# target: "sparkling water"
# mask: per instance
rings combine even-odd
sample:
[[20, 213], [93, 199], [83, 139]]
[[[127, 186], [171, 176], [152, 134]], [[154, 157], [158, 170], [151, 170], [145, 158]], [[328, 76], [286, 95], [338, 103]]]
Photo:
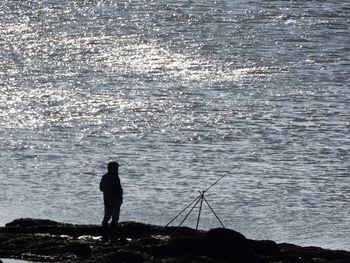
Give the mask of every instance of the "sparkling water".
[[[350, 194], [350, 89], [350, 5], [348, 1], [297, 1], [219, 0], [215, 1], [133, 0], [29, 0], [25, 1], [3, 0], [0, 7], [0, 226], [18, 217], [46, 218], [65, 222], [100, 224], [103, 212], [102, 197], [97, 186], [109, 160], [119, 160], [121, 179], [125, 195], [120, 219], [165, 225], [198, 196], [198, 191], [206, 189], [220, 177], [226, 175], [205, 194], [206, 198], [225, 226], [241, 232], [248, 237], [350, 250], [349, 210]], [[210, 210], [204, 203], [199, 227], [205, 229], [221, 226]], [[198, 211], [197, 206], [184, 224], [195, 228]], [[173, 223], [179, 224], [183, 216]]]

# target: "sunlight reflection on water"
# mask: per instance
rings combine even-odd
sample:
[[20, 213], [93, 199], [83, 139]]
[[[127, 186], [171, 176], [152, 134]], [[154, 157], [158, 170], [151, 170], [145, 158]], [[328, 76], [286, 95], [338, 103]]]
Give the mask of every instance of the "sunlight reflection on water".
[[[1, 177], [0, 198], [1, 225], [19, 217], [40, 217], [75, 223], [100, 223], [102, 211], [98, 182], [108, 160], [120, 160], [122, 181], [126, 194], [121, 219], [165, 224], [197, 195], [197, 191], [205, 188], [233, 167], [233, 172], [207, 195], [226, 224], [250, 237], [350, 249], [348, 225], [349, 175], [349, 81], [349, 6], [344, 0], [333, 3], [261, 1], [180, 2], [168, 1], [7, 1], [0, 6], [1, 21], [0, 104]], [[218, 223], [206, 209], [201, 224], [203, 228], [215, 227]]]

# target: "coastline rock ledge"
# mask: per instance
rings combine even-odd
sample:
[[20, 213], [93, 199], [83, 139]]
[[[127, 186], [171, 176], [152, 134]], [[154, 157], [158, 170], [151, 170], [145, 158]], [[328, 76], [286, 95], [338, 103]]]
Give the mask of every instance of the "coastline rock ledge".
[[207, 231], [198, 231], [185, 227], [165, 227], [129, 221], [119, 223], [118, 233], [120, 238], [116, 241], [106, 242], [101, 240], [102, 228], [96, 225], [83, 225], [67, 224], [49, 220], [40, 219], [22, 218], [13, 221], [0, 228], [0, 258], [11, 258], [42, 262], [57, 262], [76, 263], [80, 262], [95, 263], [141, 263], [145, 262], [154, 263], [183, 263], [187, 262], [210, 263], [228, 262], [247, 263], [350, 263], [350, 252], [338, 250], [330, 250], [317, 247], [304, 247], [285, 243], [279, 244], [269, 240], [250, 240], [243, 235], [231, 229], [218, 228]]

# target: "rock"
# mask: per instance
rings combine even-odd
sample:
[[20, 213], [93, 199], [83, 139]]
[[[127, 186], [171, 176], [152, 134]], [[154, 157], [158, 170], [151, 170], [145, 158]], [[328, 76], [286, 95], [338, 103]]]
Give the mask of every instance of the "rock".
[[141, 263], [145, 262], [145, 256], [142, 252], [130, 250], [128, 249], [120, 249], [115, 253], [114, 253], [108, 257], [108, 259], [110, 262], [130, 263]]
[[258, 240], [260, 241], [251, 240], [250, 243], [251, 246], [254, 254], [259, 255], [274, 255], [280, 252], [280, 249], [276, 243], [276, 242], [268, 240]]
[[291, 244], [280, 244], [281, 252], [285, 258], [288, 258], [291, 262], [295, 262], [296, 258], [302, 259], [307, 262], [319, 262], [324, 263], [322, 262], [341, 263], [350, 263], [350, 252], [338, 250], [333, 250], [325, 249], [318, 247], [311, 246], [307, 247], [303, 247]]
[[124, 237], [128, 237], [132, 238], [137, 237], [147, 237], [151, 235], [151, 227], [150, 225], [136, 222], [132, 222], [128, 221], [126, 222], [120, 223], [118, 226], [118, 232], [120, 236]]
[[213, 258], [219, 260], [236, 260], [248, 258], [252, 250], [249, 242], [243, 235], [233, 230], [219, 228], [217, 229], [213, 229], [209, 231], [204, 235], [191, 236], [185, 235], [181, 235], [173, 237], [167, 242], [150, 250], [151, 253], [165, 257], [182, 257], [186, 255], [195, 255]]
[[161, 233], [161, 234], [165, 235], [176, 236], [199, 236], [203, 234], [203, 231], [197, 230], [187, 227], [165, 227]]
[[60, 224], [58, 222], [46, 219], [41, 219], [23, 218], [19, 218], [21, 219], [16, 219], [9, 223], [5, 224], [5, 227], [25, 227], [42, 226], [56, 226]]
[[175, 260], [177, 261], [174, 262], [179, 263], [189, 263], [187, 262], [196, 263], [220, 263], [220, 261], [215, 260], [215, 259], [203, 256], [191, 255], [187, 255], [182, 257], [181, 257]]
[[[206, 231], [198, 231], [188, 228], [164, 227], [134, 222], [123, 222], [119, 225], [119, 229], [122, 234], [121, 239], [113, 242], [102, 242], [100, 236], [102, 227], [98, 225], [82, 225], [64, 224], [49, 220], [27, 219], [14, 220], [5, 227], [0, 227], [0, 258], [21, 258], [40, 262], [91, 263], [116, 263], [120, 262], [129, 263], [185, 263], [190, 262], [197, 263], [222, 263], [226, 262], [249, 263], [285, 262], [292, 263], [350, 263], [350, 252], [344, 251], [329, 250], [316, 247], [303, 247], [290, 244], [278, 244], [270, 240], [249, 240], [243, 235], [233, 230], [221, 228], [213, 229]], [[79, 238], [79, 236], [91, 236], [91, 238]]]
[[164, 228], [159, 226], [141, 223], [139, 222], [135, 222], [127, 221], [118, 224], [118, 232], [119, 236], [124, 237], [133, 238], [144, 237], [148, 237], [152, 235], [163, 234]]
[[79, 258], [85, 258], [90, 257], [92, 252], [90, 246], [87, 244], [78, 242], [77, 240], [73, 240], [57, 237], [49, 236], [45, 236], [39, 237], [38, 236], [36, 240], [35, 237], [31, 240], [21, 239], [24, 243], [22, 246], [22, 250], [27, 251], [29, 255], [46, 256], [51, 256], [58, 257], [65, 256], [71, 257], [73, 256]]
[[164, 257], [179, 257], [190, 254], [202, 255], [206, 255], [200, 251], [203, 246], [203, 240], [197, 237], [183, 235], [181, 236], [177, 236], [173, 237], [167, 242], [166, 243], [159, 246], [155, 247], [151, 250], [154, 254], [163, 256]]
[[89, 257], [92, 255], [92, 251], [89, 245], [80, 243], [74, 243], [66, 246], [65, 250], [68, 252], [72, 253], [78, 257], [79, 258], [84, 259]]
[[36, 233], [56, 235], [67, 235], [75, 238], [83, 235], [98, 236], [102, 236], [102, 227], [94, 225], [84, 225], [64, 224], [60, 223], [49, 225], [39, 225], [42, 223], [34, 221], [32, 222], [25, 220], [26, 221], [21, 221], [17, 224], [18, 221], [16, 220], [8, 224], [4, 227], [0, 227], [0, 233]]
[[252, 250], [248, 240], [247, 240], [245, 236], [233, 230], [221, 228], [218, 228], [209, 230], [205, 236], [204, 240], [205, 240], [202, 254], [213, 257], [220, 260], [227, 260], [231, 261], [240, 260], [248, 258], [251, 254]]

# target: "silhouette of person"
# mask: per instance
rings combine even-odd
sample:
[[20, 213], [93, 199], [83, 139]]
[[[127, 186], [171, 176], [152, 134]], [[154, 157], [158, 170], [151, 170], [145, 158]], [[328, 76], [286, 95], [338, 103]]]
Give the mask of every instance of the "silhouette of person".
[[[123, 190], [120, 181], [118, 170], [119, 166], [118, 162], [108, 162], [108, 172], [102, 176], [100, 183], [100, 189], [103, 193], [104, 205], [104, 217], [102, 222], [103, 234], [102, 238], [104, 241], [113, 240], [117, 240], [117, 229], [120, 213], [120, 208], [123, 202]], [[108, 222], [112, 218], [111, 224], [111, 228], [109, 231]]]

